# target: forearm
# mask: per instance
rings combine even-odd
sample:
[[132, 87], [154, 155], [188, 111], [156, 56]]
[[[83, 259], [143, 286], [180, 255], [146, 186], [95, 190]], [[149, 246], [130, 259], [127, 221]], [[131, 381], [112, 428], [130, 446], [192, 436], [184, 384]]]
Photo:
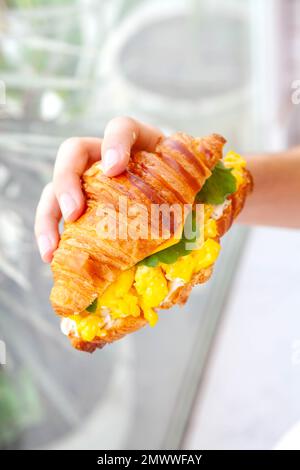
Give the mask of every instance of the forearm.
[[255, 155], [247, 157], [247, 166], [253, 175], [254, 183], [254, 189], [252, 195], [249, 196], [245, 207], [239, 219], [239, 222], [250, 224], [266, 225], [296, 228], [300, 228], [300, 146], [282, 153]]

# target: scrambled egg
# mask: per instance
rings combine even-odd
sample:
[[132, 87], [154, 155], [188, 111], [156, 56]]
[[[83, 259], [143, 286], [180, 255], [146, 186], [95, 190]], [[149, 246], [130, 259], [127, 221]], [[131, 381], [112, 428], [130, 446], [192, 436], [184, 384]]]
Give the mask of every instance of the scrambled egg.
[[229, 151], [223, 159], [223, 162], [226, 167], [231, 168], [232, 168], [232, 173], [236, 180], [237, 186], [237, 188], [243, 183], [244, 179], [243, 174], [243, 170], [246, 166], [246, 161], [240, 155], [233, 151]]
[[135, 268], [132, 268], [121, 273], [116, 281], [112, 283], [98, 299], [97, 304], [97, 308], [95, 313], [83, 312], [81, 314], [71, 316], [70, 319], [75, 322], [78, 334], [86, 341], [91, 341], [96, 337], [102, 337], [106, 335], [106, 331], [105, 328], [111, 319], [122, 318], [128, 316], [132, 316], [136, 317], [140, 315], [141, 311], [138, 302], [138, 298], [135, 291], [132, 289], [135, 273]]
[[180, 257], [175, 263], [169, 264], [162, 264], [163, 269], [165, 273], [167, 279], [171, 281], [177, 279], [187, 282], [191, 279], [194, 269], [192, 258], [191, 254], [186, 256]]
[[[76, 333], [86, 341], [91, 341], [96, 337], [102, 337], [106, 335], [106, 330], [114, 319], [130, 316], [137, 317], [142, 314], [152, 327], [157, 322], [158, 316], [155, 310], [162, 303], [169, 293], [171, 282], [179, 280], [185, 283], [189, 282], [194, 274], [212, 265], [219, 255], [220, 245], [215, 239], [218, 235], [216, 222], [212, 217], [214, 206], [206, 204], [204, 214], [204, 244], [189, 254], [181, 257], [171, 265], [162, 263], [156, 267], [150, 267], [143, 265], [136, 266], [121, 273], [117, 280], [110, 285], [98, 299], [96, 312], [92, 313], [86, 311], [68, 318], [76, 325]], [[232, 169], [232, 173], [235, 177], [238, 187], [243, 181], [243, 169], [247, 162], [234, 152], [229, 152], [223, 159], [224, 165]], [[163, 249], [177, 241], [175, 237], [163, 244]]]
[[78, 335], [85, 341], [92, 341], [96, 337], [102, 337], [106, 335], [105, 329], [104, 328], [105, 324], [105, 320], [101, 316], [87, 312], [83, 312], [83, 313], [75, 315], [70, 316], [69, 318], [75, 325], [75, 330]]
[[102, 309], [105, 313], [109, 308], [109, 313], [112, 318], [122, 318], [128, 316], [132, 316], [136, 317], [140, 315], [140, 308], [138, 304], [138, 299], [135, 292], [132, 288], [135, 275], [135, 268], [132, 268], [121, 273], [116, 281], [110, 285], [98, 299], [97, 308], [97, 312], [101, 313]]
[[106, 335], [106, 328], [112, 319], [123, 318], [129, 316], [139, 317], [142, 312], [150, 326], [154, 326], [158, 319], [158, 313], [155, 311], [167, 296], [169, 292], [169, 281], [180, 279], [185, 282], [189, 282], [193, 274], [203, 269], [208, 267], [214, 263], [219, 253], [220, 247], [218, 243], [209, 237], [200, 248], [192, 252], [188, 255], [180, 258], [174, 263], [169, 265], [165, 264], [154, 268], [142, 265], [130, 269], [121, 273], [118, 279], [107, 288], [103, 294], [98, 298], [97, 309], [95, 313], [84, 312], [78, 315], [71, 316], [70, 319], [75, 322], [77, 333], [86, 341], [91, 341], [96, 337], [102, 337]]
[[211, 218], [209, 218], [206, 222], [205, 220], [204, 229], [204, 239], [213, 238], [215, 238], [217, 235], [217, 225], [215, 220]]
[[160, 267], [153, 267], [153, 268], [142, 265], [137, 267], [135, 278], [135, 283], [134, 285], [139, 295], [142, 309], [144, 313], [144, 317], [148, 320], [150, 326], [154, 326], [157, 321], [158, 316], [153, 307], [158, 307], [168, 294], [168, 288], [167, 281]]

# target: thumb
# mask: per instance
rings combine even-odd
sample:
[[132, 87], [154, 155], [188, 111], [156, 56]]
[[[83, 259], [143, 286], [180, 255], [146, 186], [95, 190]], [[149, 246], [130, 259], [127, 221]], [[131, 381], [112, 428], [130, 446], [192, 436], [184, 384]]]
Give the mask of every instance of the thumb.
[[137, 137], [137, 130], [136, 132], [137, 125], [135, 121], [130, 118], [116, 118], [109, 122], [105, 130], [101, 151], [102, 155], [102, 168], [104, 173], [108, 176], [115, 176], [121, 173], [125, 170], [128, 163], [132, 146], [135, 144]]

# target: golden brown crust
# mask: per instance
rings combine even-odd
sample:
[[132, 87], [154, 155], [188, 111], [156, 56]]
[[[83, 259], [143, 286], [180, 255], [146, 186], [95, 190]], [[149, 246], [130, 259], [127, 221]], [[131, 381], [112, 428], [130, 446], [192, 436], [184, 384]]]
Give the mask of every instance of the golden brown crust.
[[[126, 240], [106, 240], [99, 238], [95, 230], [97, 220], [97, 210], [100, 204], [110, 204], [117, 209], [118, 198], [121, 194], [129, 199], [129, 204], [140, 202], [150, 208], [151, 203], [192, 204], [196, 194], [210, 175], [210, 171], [222, 156], [222, 148], [226, 140], [215, 134], [203, 139], [194, 139], [184, 134], [179, 133], [160, 142], [155, 153], [139, 152], [132, 155], [128, 170], [118, 177], [108, 178], [103, 175], [98, 164], [93, 165], [83, 176], [83, 184], [87, 199], [87, 209], [83, 216], [74, 223], [66, 225], [59, 247], [56, 251], [52, 264], [52, 268], [55, 282], [51, 294], [51, 300], [54, 310], [63, 317], [84, 310], [110, 283], [114, 281], [122, 270], [127, 269], [154, 251], [164, 240], [141, 239], [133, 243], [132, 239]], [[105, 337], [95, 339], [90, 343], [69, 333], [72, 346], [82, 351], [91, 352], [143, 327], [148, 322], [142, 317], [130, 317], [115, 319], [113, 325], [108, 329]], [[218, 240], [229, 228], [242, 209], [247, 195], [252, 190], [253, 182], [249, 172], [244, 169], [244, 182], [234, 194], [230, 196], [231, 203], [225, 210], [221, 218], [217, 220]], [[191, 281], [175, 290], [160, 308], [167, 309], [176, 304], [183, 305], [187, 300], [194, 285], [206, 282], [212, 274], [213, 265], [193, 275]]]
[[243, 183], [239, 187], [237, 191], [227, 198], [232, 202], [225, 210], [221, 218], [217, 220], [217, 228], [219, 237], [222, 237], [230, 228], [233, 222], [238, 216], [242, 210], [244, 206], [247, 196], [252, 192], [253, 188], [253, 180], [252, 176], [248, 170], [244, 168], [243, 173]]
[[[89, 352], [93, 352], [97, 348], [101, 348], [110, 343], [124, 336], [141, 328], [147, 323], [145, 319], [141, 317], [135, 318], [129, 317], [118, 320], [118, 324], [113, 330], [108, 332], [108, 335], [104, 338], [97, 338], [92, 342], [86, 342], [80, 339], [72, 337], [71, 340], [73, 346], [78, 349]], [[246, 170], [244, 170], [244, 182], [234, 194], [230, 196], [231, 204], [225, 210], [222, 216], [217, 221], [218, 236], [216, 240], [219, 240], [231, 226], [234, 220], [241, 211], [245, 203], [247, 195], [253, 190], [253, 183], [251, 174]], [[168, 309], [175, 305], [184, 305], [188, 299], [193, 287], [198, 284], [206, 283], [212, 275], [214, 265], [213, 265], [194, 274], [191, 280], [183, 286], [179, 286], [172, 294], [160, 307], [162, 309]]]
[[208, 281], [212, 274], [213, 270], [213, 266], [209, 267], [201, 270], [193, 275], [191, 280], [187, 283], [182, 286], [179, 286], [172, 294], [168, 299], [168, 300], [163, 302], [163, 304], [159, 307], [162, 309], [168, 309], [175, 305], [183, 306], [187, 301], [192, 289], [195, 285], [204, 283]]
[[73, 347], [80, 350], [87, 352], [92, 352], [96, 349], [102, 349], [105, 345], [120, 339], [126, 335], [140, 329], [148, 323], [142, 316], [136, 317], [128, 316], [128, 317], [115, 320], [114, 326], [107, 331], [107, 335], [103, 338], [96, 338], [91, 342], [84, 341], [80, 338], [76, 337], [72, 334], [69, 335], [69, 340], [70, 338]]
[[[83, 176], [83, 185], [87, 201], [87, 210], [76, 222], [66, 224], [58, 248], [55, 252], [51, 266], [54, 278], [54, 284], [50, 296], [51, 304], [58, 315], [67, 316], [83, 311], [110, 284], [115, 280], [121, 271], [129, 268], [151, 253], [166, 240], [161, 233], [165, 221], [161, 220], [158, 239], [151, 237], [150, 227], [151, 219], [151, 207], [153, 203], [177, 204], [182, 209], [184, 204], [192, 204], [197, 193], [211, 173], [211, 169], [222, 156], [222, 148], [226, 140], [215, 134], [203, 139], [195, 139], [185, 134], [179, 133], [159, 142], [155, 153], [137, 152], [132, 155], [127, 171], [114, 178], [104, 176], [97, 162]], [[119, 210], [119, 196], [125, 196], [129, 211], [141, 203], [147, 211], [141, 224], [148, 227], [149, 237], [136, 240], [131, 238], [123, 239], [119, 237], [107, 239], [99, 233], [99, 225], [103, 220], [103, 210], [99, 215], [99, 210], [105, 208], [110, 225], [114, 225], [116, 213], [121, 217]], [[128, 216], [128, 229], [134, 231], [138, 216], [141, 221], [141, 214]], [[168, 232], [171, 238], [179, 223], [175, 216], [172, 230]], [[176, 162], [177, 168], [171, 166], [170, 161]], [[193, 184], [191, 184], [191, 168], [193, 176]]]

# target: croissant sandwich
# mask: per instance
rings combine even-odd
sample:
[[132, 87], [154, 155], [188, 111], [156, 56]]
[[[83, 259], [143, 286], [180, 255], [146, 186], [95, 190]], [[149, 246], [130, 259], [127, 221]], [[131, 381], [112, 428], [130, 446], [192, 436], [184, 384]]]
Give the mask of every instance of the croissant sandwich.
[[176, 304], [183, 305], [188, 298], [193, 286], [205, 282], [209, 279], [220, 250], [220, 239], [240, 212], [253, 185], [245, 160], [232, 151], [222, 156], [225, 139], [216, 133], [204, 138], [194, 138], [182, 133], [177, 133], [172, 136], [161, 140], [153, 153], [143, 151], [133, 152], [127, 170], [117, 177], [109, 178], [102, 173], [100, 162], [93, 165], [84, 173], [82, 181], [87, 203], [86, 211], [76, 222], [66, 223], [51, 265], [54, 278], [50, 299], [55, 312], [62, 317], [61, 329], [69, 338], [73, 346], [80, 350], [92, 352], [148, 324], [154, 327], [160, 309], [167, 309]]

